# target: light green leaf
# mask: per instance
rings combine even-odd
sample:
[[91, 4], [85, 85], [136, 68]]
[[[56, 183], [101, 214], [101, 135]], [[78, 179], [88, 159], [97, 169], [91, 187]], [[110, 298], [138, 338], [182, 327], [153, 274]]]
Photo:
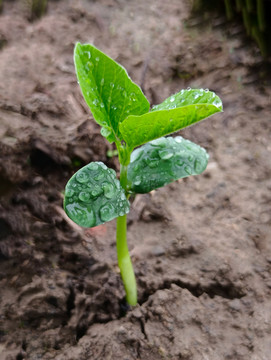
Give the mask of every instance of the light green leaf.
[[138, 146], [146, 143], [150, 141], [180, 130], [204, 119], [218, 112], [222, 111], [222, 107], [211, 104], [194, 104], [167, 110], [156, 110], [140, 116], [128, 116], [120, 125], [120, 131], [124, 140], [128, 145], [132, 149]]
[[213, 92], [206, 89], [205, 90], [201, 89], [186, 89], [179, 92], [171, 96], [161, 103], [161, 104], [153, 106], [151, 111], [164, 110], [174, 109], [180, 107], [191, 105], [200, 104], [207, 104], [216, 106], [222, 112], [222, 103], [219, 97]]
[[126, 198], [124, 189], [122, 188], [114, 170], [106, 167], [106, 165], [101, 162], [92, 162], [85, 166], [75, 173], [68, 182], [65, 189], [64, 208], [67, 214], [74, 222], [83, 227], [93, 227], [111, 220], [119, 216], [123, 216], [129, 212], [129, 203]]
[[129, 115], [140, 115], [146, 113], [149, 109], [149, 103], [138, 85], [132, 82], [125, 69], [119, 64], [92, 45], [88, 44], [83, 44], [77, 43], [74, 52], [74, 59], [77, 76], [80, 87], [86, 102], [90, 108], [96, 122], [102, 126], [102, 135], [106, 137], [110, 142], [123, 140], [119, 130], [119, 124]]
[[186, 177], [190, 175], [197, 175], [203, 172], [207, 165], [209, 156], [204, 148], [188, 140], [183, 139], [180, 135], [174, 138], [170, 137], [165, 138], [163, 137], [150, 142], [135, 150], [133, 152], [131, 156], [131, 162], [128, 167], [127, 177], [130, 191], [136, 193], [146, 193], [163, 186], [178, 179]]

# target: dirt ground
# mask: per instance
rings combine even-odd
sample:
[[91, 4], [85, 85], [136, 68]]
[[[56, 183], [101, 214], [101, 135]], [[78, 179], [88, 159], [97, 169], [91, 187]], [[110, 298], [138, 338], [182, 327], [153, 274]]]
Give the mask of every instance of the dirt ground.
[[[22, 1], [5, 1], [0, 20], [0, 332], [0, 360], [86, 360], [95, 359], [152, 360], [167, 359], [198, 360], [269, 360], [271, 355], [271, 156], [270, 133], [271, 87], [270, 64], [263, 62], [257, 48], [246, 40], [241, 26], [226, 23], [225, 18], [191, 15], [189, 1], [100, 0], [50, 1], [47, 14], [36, 22], [29, 22], [27, 9]], [[181, 135], [205, 147], [211, 156], [208, 167], [202, 175], [185, 179], [135, 199], [129, 217], [128, 239], [138, 284], [139, 305], [131, 309], [126, 305], [117, 265], [115, 246], [115, 221], [90, 229], [82, 229], [67, 219], [62, 208], [64, 186], [74, 171], [91, 161], [102, 161], [118, 171], [116, 158], [107, 158], [107, 151], [113, 148], [100, 134], [83, 99], [74, 73], [73, 48], [76, 41], [93, 43], [126, 67], [133, 80], [142, 86], [151, 104], [156, 104], [183, 88], [210, 88], [223, 99], [224, 112], [182, 132]]]

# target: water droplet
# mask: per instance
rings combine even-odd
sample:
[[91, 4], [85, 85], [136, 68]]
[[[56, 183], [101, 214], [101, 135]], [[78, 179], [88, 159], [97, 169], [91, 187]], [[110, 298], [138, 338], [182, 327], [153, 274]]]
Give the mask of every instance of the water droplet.
[[117, 106], [113, 105], [111, 105], [111, 109], [113, 110], [117, 110]]
[[94, 186], [91, 191], [91, 196], [93, 197], [97, 197], [103, 193], [103, 191], [101, 187], [99, 186]]
[[124, 210], [120, 210], [119, 212], [119, 216], [124, 216], [125, 214]]
[[111, 88], [114, 88], [115, 84], [111, 82], [110, 85]]
[[91, 198], [91, 194], [88, 192], [83, 191], [79, 193], [79, 196], [78, 196], [81, 201], [85, 202], [89, 202]]
[[113, 205], [109, 203], [101, 207], [99, 212], [100, 214], [101, 220], [105, 222], [114, 219], [116, 217], [116, 213], [115, 209]]
[[202, 164], [201, 164], [200, 160], [196, 159], [194, 164], [194, 168], [196, 173], [201, 173], [203, 168]]
[[165, 147], [167, 145], [166, 140], [164, 137], [162, 137], [151, 141], [150, 144], [154, 146]]
[[108, 169], [108, 173], [112, 176], [111, 177], [115, 179], [116, 176], [116, 172], [112, 169]]
[[182, 167], [184, 165], [184, 161], [178, 158], [176, 162], [176, 165]]
[[103, 102], [101, 102], [100, 105], [101, 108], [105, 108], [103, 107], [105, 106]]
[[95, 216], [93, 211], [89, 205], [82, 204], [76, 203], [77, 204], [73, 203], [66, 206], [66, 210], [69, 217], [75, 222], [81, 226], [86, 227], [91, 227], [95, 225]]
[[174, 138], [175, 142], [180, 143], [183, 141], [183, 138], [179, 136], [178, 136]]
[[87, 172], [83, 171], [78, 170], [80, 171], [78, 172], [77, 172], [76, 176], [76, 180], [80, 183], [87, 183], [89, 180], [89, 176]]
[[140, 185], [141, 181], [141, 177], [140, 176], [136, 176], [134, 180], [134, 185]]
[[98, 99], [94, 99], [93, 102], [93, 103], [96, 107], [97, 105], [98, 107], [99, 101]]
[[159, 153], [159, 157], [163, 160], [166, 160], [171, 158], [173, 156], [173, 152], [171, 150], [163, 149], [164, 150], [159, 150], [158, 155]]
[[184, 169], [187, 174], [190, 175], [192, 174], [191, 168], [189, 166], [185, 166]]
[[170, 99], [170, 102], [174, 102], [175, 100], [174, 96], [173, 98], [172, 96]]
[[102, 87], [104, 84], [104, 78], [102, 78], [100, 83]]
[[196, 100], [199, 96], [199, 94], [195, 94], [194, 99]]
[[126, 198], [125, 194], [122, 192], [120, 196], [121, 200], [125, 200]]
[[152, 160], [154, 161], [150, 161], [148, 164], [148, 165], [150, 168], [154, 168], [158, 167], [159, 163], [159, 161], [157, 160]]
[[100, 60], [99, 56], [98, 58], [97, 56], [95, 60], [98, 62]]
[[99, 173], [98, 174], [98, 175], [94, 177], [95, 182], [96, 181], [98, 181], [102, 180], [105, 176], [106, 175], [102, 172], [101, 172]]
[[100, 133], [101, 131], [101, 135], [105, 137], [108, 137], [112, 132], [110, 128], [106, 127], [102, 127]]
[[106, 165], [104, 163], [100, 162], [99, 161], [99, 165], [105, 170], [107, 170], [108, 169]]
[[189, 155], [188, 158], [188, 159], [191, 163], [194, 159], [194, 156], [193, 155]]
[[184, 92], [183, 88], [180, 93], [182, 96]]
[[97, 163], [95, 162], [90, 163], [87, 167], [89, 168], [87, 169], [93, 170], [97, 170], [99, 167]]
[[131, 155], [131, 163], [135, 161], [140, 159], [142, 156], [144, 152], [145, 151], [141, 151], [143, 150], [139, 148], [135, 150], [134, 150]]
[[113, 185], [111, 183], [107, 182], [106, 182], [102, 184], [102, 187], [104, 192], [104, 196], [109, 199], [113, 198], [115, 194], [115, 190]]
[[88, 58], [90, 59], [91, 58], [91, 54], [88, 50], [87, 52]]
[[75, 193], [74, 190], [70, 189], [67, 189], [65, 192], [65, 196], [68, 198], [72, 197], [74, 194]]
[[212, 93], [212, 98], [215, 98], [216, 95], [214, 94], [216, 93]]
[[191, 87], [187, 87], [187, 91], [191, 91]]
[[204, 91], [207, 93], [208, 91], [209, 93], [209, 89], [207, 87]]

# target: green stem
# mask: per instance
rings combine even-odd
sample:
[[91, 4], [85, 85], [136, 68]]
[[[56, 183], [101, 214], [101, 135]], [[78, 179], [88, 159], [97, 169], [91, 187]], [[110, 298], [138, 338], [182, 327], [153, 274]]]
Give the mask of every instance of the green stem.
[[[129, 305], [133, 306], [137, 304], [137, 292], [136, 281], [134, 273], [133, 267], [129, 253], [127, 242], [127, 219], [126, 215], [117, 218], [116, 244], [117, 250], [118, 263], [120, 270], [121, 275], [126, 293], [126, 299]], [[127, 182], [127, 166], [121, 165], [120, 178], [120, 182], [123, 188], [126, 190]]]

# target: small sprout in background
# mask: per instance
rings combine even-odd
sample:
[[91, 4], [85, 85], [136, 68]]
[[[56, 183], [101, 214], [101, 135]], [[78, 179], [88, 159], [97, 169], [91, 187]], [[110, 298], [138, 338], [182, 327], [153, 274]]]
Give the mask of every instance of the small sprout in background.
[[150, 105], [139, 86], [132, 81], [123, 67], [92, 45], [78, 43], [75, 48], [74, 57], [76, 71], [79, 84], [84, 97], [96, 121], [101, 127], [101, 134], [111, 143], [115, 143], [117, 149], [107, 153], [107, 157], [117, 154], [120, 162], [120, 178], [118, 179], [114, 170], [109, 168], [101, 162], [92, 162], [75, 173], [68, 182], [65, 189], [64, 208], [68, 216], [77, 224], [84, 227], [93, 227], [117, 218], [116, 241], [118, 263], [126, 294], [126, 299], [129, 305], [137, 305], [137, 292], [136, 281], [127, 243], [127, 214], [130, 209], [129, 197], [138, 193], [147, 193], [178, 179], [185, 177], [202, 173], [206, 168], [209, 156], [203, 148], [180, 136], [172, 137], [164, 137], [222, 111], [222, 103], [219, 97], [213, 92], [206, 89], [187, 89], [171, 96], [160, 104], [155, 106], [150, 111]]

